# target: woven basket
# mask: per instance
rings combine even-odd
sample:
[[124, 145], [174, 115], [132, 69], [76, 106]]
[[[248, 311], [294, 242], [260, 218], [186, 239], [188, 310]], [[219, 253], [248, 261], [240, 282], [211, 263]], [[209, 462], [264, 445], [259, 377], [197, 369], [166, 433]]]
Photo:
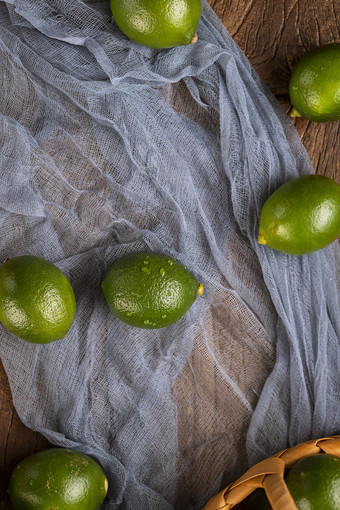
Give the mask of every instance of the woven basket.
[[228, 486], [215, 496], [209, 500], [203, 510], [229, 510], [242, 503], [248, 495], [258, 488], [263, 488], [273, 509], [276, 510], [298, 510], [285, 483], [284, 479], [285, 469], [291, 468], [296, 462], [305, 457], [316, 454], [323, 453], [331, 454], [340, 457], [340, 435], [322, 438], [301, 443], [291, 448], [282, 451], [260, 462], [252, 467], [242, 476]]

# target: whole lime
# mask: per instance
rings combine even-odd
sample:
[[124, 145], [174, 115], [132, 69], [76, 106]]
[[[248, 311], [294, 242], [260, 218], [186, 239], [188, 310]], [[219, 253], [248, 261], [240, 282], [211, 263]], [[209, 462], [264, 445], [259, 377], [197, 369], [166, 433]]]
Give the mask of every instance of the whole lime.
[[14, 510], [96, 510], [106, 497], [108, 486], [108, 481], [101, 467], [89, 456], [72, 450], [61, 448], [51, 448], [31, 455], [17, 464], [11, 475], [8, 491]]
[[201, 0], [110, 0], [111, 11], [118, 26], [125, 35], [132, 40], [142, 45], [154, 48], [168, 48], [180, 45], [185, 45], [195, 41], [197, 37], [196, 32], [199, 22], [201, 14]]
[[144, 252], [126, 256], [119, 259], [111, 266], [102, 283], [102, 288], [107, 302], [113, 314], [127, 324], [141, 328], [153, 329], [165, 327], [176, 322], [184, 315], [194, 302], [198, 294], [203, 293], [203, 288], [192, 274], [181, 264], [173, 258], [162, 254]]
[[335, 121], [340, 119], [340, 44], [335, 43], [318, 47], [312, 50], [303, 57], [298, 63], [292, 73], [289, 85], [289, 93], [292, 105], [294, 106], [293, 116], [302, 116], [312, 121], [321, 122], [326, 122]]
[[276, 189], [263, 205], [260, 216], [258, 240], [260, 244], [266, 245], [281, 252], [294, 255], [300, 255], [310, 253], [324, 248], [339, 237], [340, 233], [340, 187], [334, 180], [322, 175], [313, 174], [292, 179]]
[[24, 255], [5, 260], [0, 269], [0, 320], [9, 331], [18, 337], [29, 342], [45, 344], [65, 337], [73, 322], [76, 310], [76, 304], [73, 290], [68, 280], [61, 270], [49, 261], [39, 257], [28, 255]]
[[322, 453], [310, 456], [300, 460], [290, 470], [285, 480], [288, 488], [299, 510], [340, 510], [340, 458], [332, 455]]

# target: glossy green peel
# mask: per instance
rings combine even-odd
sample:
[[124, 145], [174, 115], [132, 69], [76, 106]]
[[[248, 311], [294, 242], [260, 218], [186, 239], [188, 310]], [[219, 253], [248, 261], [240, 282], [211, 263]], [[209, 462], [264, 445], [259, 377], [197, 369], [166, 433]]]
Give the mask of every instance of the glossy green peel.
[[196, 32], [199, 22], [201, 14], [201, 0], [110, 0], [110, 6], [114, 19], [118, 26], [125, 35], [132, 40], [140, 44], [148, 47], [162, 49], [182, 45], [186, 45], [197, 40]]
[[262, 208], [260, 216], [258, 242], [284, 253], [295, 255], [301, 255], [317, 251], [325, 247], [338, 238], [340, 234], [340, 186], [334, 181], [326, 176], [313, 174], [290, 180], [281, 186], [267, 199]]
[[125, 323], [139, 328], [148, 329], [161, 328], [175, 323], [184, 315], [194, 302], [198, 295], [203, 294], [203, 286], [198, 283], [196, 279], [186, 268], [173, 258], [162, 254], [150, 253], [145, 252], [126, 256], [116, 261], [109, 270], [102, 283], [102, 288], [107, 302], [113, 314]]
[[108, 481], [100, 465], [90, 457], [79, 452], [63, 448], [51, 448], [31, 455], [19, 462], [12, 472], [8, 491], [12, 505], [15, 510], [96, 510], [106, 497], [108, 486]]
[[318, 47], [306, 54], [298, 63], [294, 69], [289, 84], [289, 94], [293, 108], [291, 114], [293, 116], [302, 116], [312, 121], [319, 122], [328, 122], [335, 121], [340, 119], [340, 44], [335, 43]]
[[64, 338], [67, 334], [74, 320], [76, 309], [76, 304], [73, 290], [68, 280], [61, 270], [50, 262], [40, 257], [26, 255], [12, 258], [5, 261], [0, 268], [0, 320], [7, 329], [16, 336], [26, 341], [43, 344]]

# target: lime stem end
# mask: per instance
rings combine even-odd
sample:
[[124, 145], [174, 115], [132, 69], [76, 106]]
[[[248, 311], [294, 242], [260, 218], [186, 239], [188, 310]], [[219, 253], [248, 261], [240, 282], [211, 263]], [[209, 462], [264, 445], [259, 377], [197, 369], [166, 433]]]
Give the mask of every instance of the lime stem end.
[[204, 288], [202, 284], [199, 284], [198, 290], [197, 291], [197, 295], [199, 295], [199, 296], [203, 294], [204, 290]]
[[258, 236], [258, 240], [259, 244], [264, 245], [268, 244], [267, 243], [267, 241], [262, 234], [259, 234]]
[[294, 118], [302, 117], [301, 116], [301, 115], [295, 107], [292, 107], [292, 108], [289, 113], [290, 116]]

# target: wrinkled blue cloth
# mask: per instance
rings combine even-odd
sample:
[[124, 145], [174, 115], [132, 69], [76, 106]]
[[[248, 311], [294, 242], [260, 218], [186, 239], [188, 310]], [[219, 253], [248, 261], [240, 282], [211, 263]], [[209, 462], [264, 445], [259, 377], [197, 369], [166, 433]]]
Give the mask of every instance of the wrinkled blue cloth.
[[[116, 27], [106, 0], [1, 0], [0, 9], [1, 92], [0, 97], [0, 206], [2, 259], [24, 254], [42, 256], [56, 264], [69, 278], [77, 299], [76, 319], [66, 339], [47, 345], [33, 345], [16, 338], [1, 327], [0, 355], [10, 382], [15, 407], [25, 425], [44, 434], [53, 444], [78, 449], [96, 458], [109, 478], [109, 493], [102, 509], [150, 510], [196, 509], [255, 462], [303, 440], [339, 433], [339, 248], [337, 242], [315, 254], [299, 257], [285, 255], [257, 243], [258, 218], [264, 201], [283, 181], [315, 171], [290, 120], [205, 1], [196, 44], [165, 50], [152, 50], [129, 41]], [[178, 323], [161, 330], [140, 330], [116, 320], [107, 307], [100, 284], [112, 262], [122, 255], [143, 250], [157, 251], [176, 257], [204, 284], [205, 292]]]

